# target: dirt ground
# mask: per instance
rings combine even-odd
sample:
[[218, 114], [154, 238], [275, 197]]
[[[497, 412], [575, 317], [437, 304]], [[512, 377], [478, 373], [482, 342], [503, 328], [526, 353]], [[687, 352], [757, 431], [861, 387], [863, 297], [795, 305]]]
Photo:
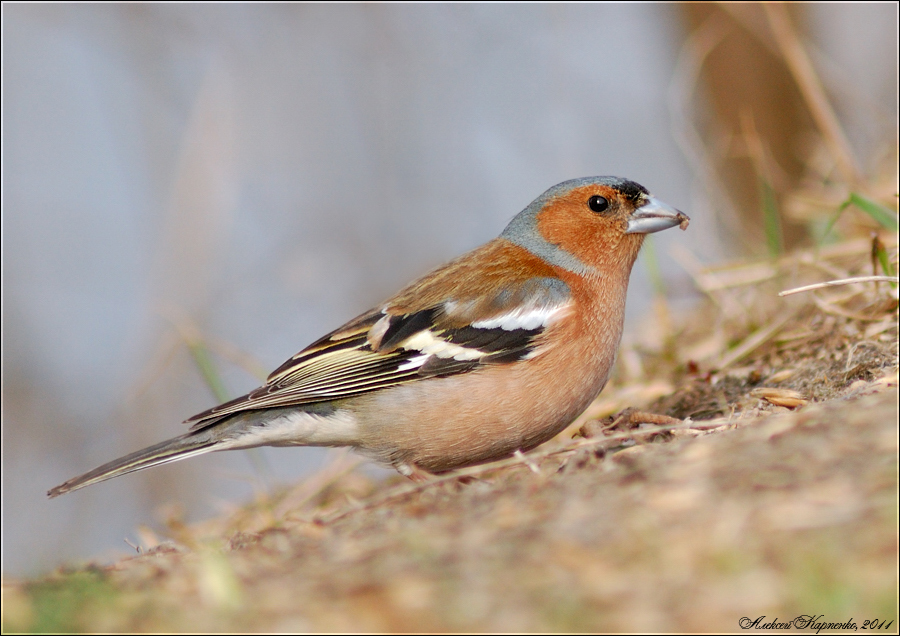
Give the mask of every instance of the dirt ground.
[[[315, 632], [570, 631], [736, 632], [750, 620], [792, 622], [792, 629], [853, 621], [859, 630], [898, 632], [898, 318], [896, 290], [884, 282], [842, 286], [781, 298], [775, 292], [816, 280], [871, 273], [865, 241], [765, 265], [739, 266], [698, 274], [697, 285], [708, 295], [703, 307], [678, 322], [661, 303], [656, 321], [638, 341], [624, 346], [616, 376], [589, 412], [557, 439], [529, 454], [415, 485], [403, 479], [374, 482], [358, 471], [353, 456], [339, 454], [325, 471], [304, 483], [253, 502], [229, 516], [187, 527], [171, 512], [166, 538], [144, 530], [140, 555], [113, 564], [66, 568], [39, 580], [3, 582], [3, 631], [276, 631]], [[674, 418], [614, 417], [625, 405]]]

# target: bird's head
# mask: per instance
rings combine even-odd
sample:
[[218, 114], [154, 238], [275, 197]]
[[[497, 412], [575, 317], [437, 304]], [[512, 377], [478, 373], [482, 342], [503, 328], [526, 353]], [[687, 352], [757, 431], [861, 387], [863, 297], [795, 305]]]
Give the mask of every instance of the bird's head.
[[690, 220], [685, 214], [655, 198], [641, 184], [618, 177], [604, 176], [575, 179], [558, 184], [542, 194], [511, 221], [501, 236], [539, 256], [550, 263], [579, 274], [588, 274], [625, 264], [630, 269], [646, 234], [678, 226], [685, 230]]

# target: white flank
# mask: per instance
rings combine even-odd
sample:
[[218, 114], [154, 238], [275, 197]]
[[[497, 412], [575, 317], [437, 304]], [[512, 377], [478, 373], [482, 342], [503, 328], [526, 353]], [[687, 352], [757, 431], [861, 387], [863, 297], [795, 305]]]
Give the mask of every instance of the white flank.
[[358, 423], [353, 413], [347, 410], [338, 410], [329, 416], [315, 415], [299, 409], [285, 413], [266, 421], [265, 425], [257, 424], [252, 425], [242, 434], [225, 443], [215, 450], [246, 448], [266, 445], [277, 446], [306, 445], [351, 445], [358, 441], [359, 437]]

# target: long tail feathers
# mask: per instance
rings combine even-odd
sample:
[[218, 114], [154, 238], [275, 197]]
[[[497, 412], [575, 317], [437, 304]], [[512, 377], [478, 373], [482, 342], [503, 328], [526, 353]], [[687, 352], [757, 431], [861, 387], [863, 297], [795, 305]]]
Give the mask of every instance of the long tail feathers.
[[194, 433], [189, 433], [146, 448], [112, 461], [49, 490], [48, 497], [52, 498], [90, 485], [128, 473], [213, 451], [218, 442], [207, 435], [198, 435]]

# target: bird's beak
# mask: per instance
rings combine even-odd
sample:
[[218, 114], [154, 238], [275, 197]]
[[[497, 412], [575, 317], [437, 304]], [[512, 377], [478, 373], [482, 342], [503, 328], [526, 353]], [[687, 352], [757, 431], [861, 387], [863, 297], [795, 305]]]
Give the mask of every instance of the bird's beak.
[[686, 229], [690, 221], [689, 217], [680, 211], [651, 196], [649, 196], [645, 204], [635, 210], [632, 214], [627, 224], [626, 233], [639, 233], [644, 234], [658, 232], [678, 225], [682, 230]]

